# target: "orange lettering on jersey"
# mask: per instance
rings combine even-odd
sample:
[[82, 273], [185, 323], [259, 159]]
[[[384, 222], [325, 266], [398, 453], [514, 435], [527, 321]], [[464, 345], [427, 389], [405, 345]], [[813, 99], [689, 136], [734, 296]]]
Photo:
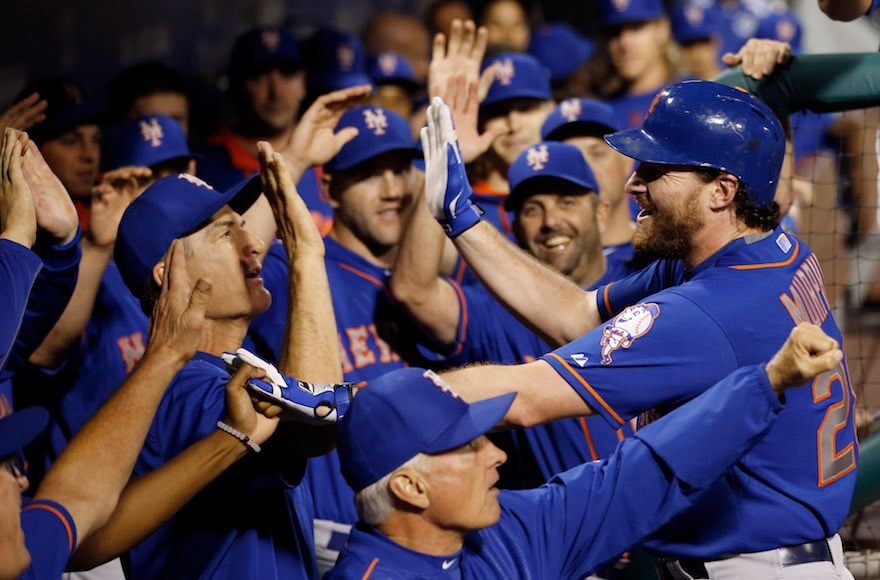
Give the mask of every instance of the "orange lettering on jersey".
[[340, 350], [340, 354], [343, 374], [352, 372], [354, 368], [349, 357], [344, 343], [340, 334], [338, 334], [339, 340]]
[[819, 325], [828, 317], [830, 309], [824, 287], [824, 277], [816, 255], [812, 254], [795, 273], [789, 286], [789, 292], [781, 294], [779, 298], [795, 324], [806, 321]]
[[345, 329], [350, 343], [350, 351], [353, 357], [355, 368], [359, 369], [371, 364], [375, 364], [376, 360], [375, 354], [369, 347], [367, 343], [368, 332], [365, 326], [362, 325], [358, 327]]
[[117, 340], [117, 345], [121, 352], [121, 354], [126, 366], [126, 373], [130, 373], [143, 354], [145, 349], [142, 333], [138, 332], [122, 337]]
[[5, 394], [0, 394], [0, 418], [10, 415], [13, 411], [12, 405], [7, 398]]

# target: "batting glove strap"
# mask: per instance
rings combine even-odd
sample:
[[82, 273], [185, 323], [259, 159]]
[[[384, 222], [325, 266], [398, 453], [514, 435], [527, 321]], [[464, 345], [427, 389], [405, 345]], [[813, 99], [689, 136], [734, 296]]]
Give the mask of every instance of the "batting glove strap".
[[258, 398], [281, 407], [283, 412], [278, 417], [283, 421], [292, 421], [319, 426], [337, 422], [336, 399], [336, 388], [339, 384], [322, 384], [299, 381], [294, 378], [284, 376], [271, 364], [245, 349], [238, 349], [235, 354], [225, 353], [221, 356], [232, 373], [244, 362], [262, 369], [266, 372], [266, 379], [249, 379], [247, 385], [250, 392]]
[[485, 211], [472, 200], [474, 193], [466, 175], [465, 166], [461, 159], [457, 144], [446, 144], [447, 150], [447, 184], [443, 207], [444, 217], [438, 219], [448, 237], [453, 238], [459, 235], [479, 222]]

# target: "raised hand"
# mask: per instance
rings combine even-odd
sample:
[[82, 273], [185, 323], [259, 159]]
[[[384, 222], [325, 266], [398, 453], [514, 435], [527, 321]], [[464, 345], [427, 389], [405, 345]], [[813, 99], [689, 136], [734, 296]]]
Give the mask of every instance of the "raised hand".
[[38, 228], [47, 233], [55, 244], [62, 245], [69, 243], [75, 237], [79, 224], [78, 218], [75, 207], [66, 189], [56, 175], [51, 170], [34, 142], [29, 141], [23, 159], [23, 174], [33, 194]]
[[293, 181], [297, 182], [304, 172], [310, 167], [324, 164], [334, 157], [346, 143], [357, 135], [357, 128], [349, 127], [335, 133], [335, 128], [340, 118], [347, 110], [364, 102], [371, 92], [370, 85], [362, 85], [328, 93], [316, 99], [301, 118], [288, 144], [282, 152], [289, 163], [293, 172]]
[[[462, 159], [466, 163], [470, 163], [488, 150], [495, 139], [507, 131], [500, 126], [480, 134], [478, 128], [479, 99], [478, 94], [482, 81], [467, 81], [465, 75], [457, 75], [450, 78], [442, 98], [449, 106], [455, 127]], [[495, 69], [487, 69], [487, 73], [493, 74]]]
[[36, 238], [37, 224], [33, 197], [22, 171], [22, 149], [26, 136], [7, 128], [4, 132], [0, 154], [0, 238], [8, 239], [29, 248], [33, 246]]
[[834, 368], [843, 359], [843, 353], [837, 341], [825, 334], [819, 326], [806, 322], [797, 325], [791, 332], [787, 340], [766, 366], [766, 369], [770, 382], [777, 394], [781, 394], [788, 388], [801, 385], [816, 375]]
[[737, 53], [727, 53], [722, 56], [722, 60], [726, 65], [731, 67], [741, 64], [743, 73], [757, 80], [761, 79], [765, 76], [769, 76], [778, 65], [782, 65], [788, 62], [792, 55], [791, 47], [788, 43], [767, 39], [750, 38]]
[[442, 226], [449, 237], [458, 236], [478, 222], [483, 212], [472, 200], [473, 190], [468, 181], [449, 107], [438, 97], [434, 97], [427, 111], [428, 126], [422, 129], [421, 138], [426, 162], [425, 181], [426, 201], [431, 212]]
[[147, 167], [135, 167], [131, 166], [115, 169], [105, 174], [102, 183], [92, 189], [88, 231], [84, 233], [84, 238], [94, 245], [100, 247], [111, 248], [115, 243], [119, 223], [126, 208], [137, 197], [139, 189], [138, 183], [140, 179], [149, 178], [153, 172]]
[[23, 131], [38, 123], [45, 120], [45, 111], [48, 105], [46, 100], [40, 98], [39, 94], [34, 93], [9, 107], [0, 114], [0, 128], [4, 128], [8, 127]]
[[298, 253], [308, 252], [324, 256], [324, 243], [307, 207], [298, 193], [289, 169], [281, 154], [274, 151], [269, 142], [259, 142], [258, 145], [263, 191], [272, 207], [278, 229], [279, 235], [283, 241], [289, 257]]
[[145, 354], [155, 352], [161, 356], [175, 358], [183, 365], [195, 355], [200, 343], [207, 305], [211, 296], [211, 285], [209, 281], [200, 279], [191, 287], [186, 267], [186, 260], [182, 241], [174, 239], [164, 259], [163, 280], [159, 299], [154, 308], [150, 321], [149, 337]]
[[429, 72], [429, 92], [432, 97], [443, 95], [451, 78], [455, 76], [464, 75], [465, 85], [478, 82], [480, 78], [480, 68], [486, 49], [488, 35], [486, 27], [477, 28], [474, 22], [470, 20], [463, 22], [457, 19], [452, 21], [448, 42], [446, 37], [442, 32], [435, 35]]

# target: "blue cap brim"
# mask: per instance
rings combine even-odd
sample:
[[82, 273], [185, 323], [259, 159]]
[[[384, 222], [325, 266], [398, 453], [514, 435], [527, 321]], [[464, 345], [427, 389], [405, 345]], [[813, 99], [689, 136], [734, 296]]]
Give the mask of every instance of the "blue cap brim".
[[439, 453], [457, 448], [487, 433], [500, 423], [509, 409], [516, 395], [515, 392], [472, 403], [471, 402], [466, 413], [445, 430], [432, 442], [425, 447], [423, 451], [429, 454]]
[[0, 458], [5, 457], [21, 449], [40, 435], [45, 429], [49, 421], [49, 415], [45, 408], [39, 407], [29, 407], [17, 411], [0, 419]]

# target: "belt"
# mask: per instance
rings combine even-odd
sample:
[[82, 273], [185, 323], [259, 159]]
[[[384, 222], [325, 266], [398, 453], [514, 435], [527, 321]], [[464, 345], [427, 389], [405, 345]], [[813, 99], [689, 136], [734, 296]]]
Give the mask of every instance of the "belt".
[[[781, 566], [786, 567], [802, 564], [826, 561], [833, 561], [831, 549], [826, 538], [812, 542], [791, 546], [782, 547], [775, 549], [779, 553]], [[705, 566], [705, 561], [690, 559], [662, 559], [657, 568], [663, 580], [676, 580], [709, 579], [710, 577]], [[739, 556], [734, 555], [721, 559], [726, 559]], [[681, 571], [682, 570], [689, 576], [682, 576]]]

